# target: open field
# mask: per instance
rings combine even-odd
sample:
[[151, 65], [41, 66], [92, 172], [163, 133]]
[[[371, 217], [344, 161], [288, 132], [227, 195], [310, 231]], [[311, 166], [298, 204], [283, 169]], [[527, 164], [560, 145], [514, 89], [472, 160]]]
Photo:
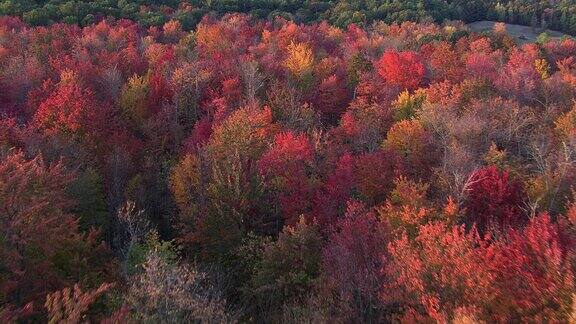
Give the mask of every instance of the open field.
[[[524, 43], [532, 42], [536, 41], [537, 37], [543, 32], [540, 28], [533, 28], [529, 26], [518, 25], [514, 24], [505, 24], [507, 32], [512, 36], [516, 38], [519, 42]], [[475, 32], [483, 32], [492, 30], [496, 22], [494, 21], [480, 21], [468, 24], [467, 25], [470, 29]], [[571, 37], [568, 35], [557, 31], [547, 30], [545, 31], [552, 39], [558, 39], [564, 37]]]

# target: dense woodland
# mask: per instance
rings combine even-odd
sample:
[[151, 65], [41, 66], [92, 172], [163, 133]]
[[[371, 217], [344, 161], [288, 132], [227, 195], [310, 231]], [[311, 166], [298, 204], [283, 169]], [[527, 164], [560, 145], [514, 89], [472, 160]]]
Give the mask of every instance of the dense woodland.
[[302, 23], [326, 21], [338, 27], [345, 27], [350, 24], [367, 25], [374, 21], [383, 21], [387, 23], [399, 23], [405, 21], [426, 21], [433, 20], [441, 24], [446, 20], [461, 20], [467, 22], [483, 20], [493, 20], [545, 29], [549, 28], [571, 34], [576, 36], [576, 0], [184, 0], [95, 0], [85, 1], [63, 0], [0, 0], [0, 15], [20, 16], [24, 21], [32, 25], [47, 25], [56, 22], [62, 22], [87, 26], [108, 17], [131, 19], [143, 26], [160, 26], [171, 20], [179, 21], [184, 30], [192, 30], [205, 14], [221, 16], [227, 13], [246, 13], [258, 18], [274, 19], [280, 17]]
[[219, 18], [207, 16], [189, 33], [177, 19], [150, 28], [128, 20], [104, 21], [83, 27], [67, 24], [32, 27], [16, 17], [0, 17], [0, 322], [97, 322], [112, 323], [339, 322], [572, 322], [576, 320], [576, 100], [576, 41], [568, 39], [517, 46], [500, 23], [487, 35], [472, 34], [460, 23], [438, 25], [431, 22], [338, 27], [326, 23], [299, 25], [286, 19], [258, 20], [238, 13]]

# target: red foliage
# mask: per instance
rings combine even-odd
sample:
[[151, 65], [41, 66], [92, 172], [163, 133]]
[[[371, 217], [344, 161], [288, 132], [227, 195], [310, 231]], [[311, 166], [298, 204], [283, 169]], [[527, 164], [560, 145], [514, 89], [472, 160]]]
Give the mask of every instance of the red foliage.
[[542, 80], [540, 75], [533, 65], [537, 57], [531, 53], [522, 51], [516, 49], [511, 54], [508, 62], [500, 72], [495, 84], [502, 93], [508, 96], [512, 96], [521, 101], [530, 102], [536, 97], [536, 92], [541, 86]]
[[388, 267], [384, 268], [385, 273], [396, 278], [391, 283], [383, 285], [382, 298], [386, 301], [402, 300], [409, 308], [405, 318], [431, 318], [442, 323], [462, 314], [495, 322], [520, 322], [536, 320], [566, 321], [572, 301], [571, 293], [575, 287], [571, 264], [573, 257], [572, 246], [563, 244], [561, 237], [562, 228], [551, 221], [549, 216], [545, 214], [532, 219], [524, 229], [511, 229], [496, 241], [480, 238], [473, 227], [468, 233], [462, 227], [452, 227], [437, 223], [422, 226], [413, 242], [405, 235], [388, 246], [391, 257]]
[[457, 227], [448, 226], [442, 223], [432, 223], [420, 227], [416, 240], [412, 241], [405, 234], [388, 246], [391, 257], [390, 265], [382, 270], [394, 280], [389, 284], [383, 286], [381, 298], [388, 303], [400, 300], [408, 307], [408, 315], [418, 315], [418, 310], [423, 309], [425, 317], [441, 323], [448, 322], [459, 309], [470, 307], [480, 307], [486, 304], [490, 305], [496, 293], [490, 268], [486, 266], [489, 262], [490, 248], [479, 236], [474, 230], [467, 233], [463, 226]]
[[98, 103], [95, 99], [92, 92], [81, 85], [74, 75], [71, 75], [69, 79], [62, 80], [46, 99], [41, 102], [34, 116], [34, 122], [37, 127], [45, 132], [48, 136], [57, 134], [71, 136], [96, 135], [107, 129], [102, 122], [110, 118], [109, 112], [105, 110], [105, 106]]
[[376, 73], [365, 73], [360, 75], [360, 82], [356, 88], [356, 97], [358, 101], [364, 104], [377, 104], [386, 107], [398, 97], [398, 91], [394, 85], [389, 85]]
[[26, 161], [22, 153], [18, 152], [7, 156], [0, 161], [0, 236], [4, 239], [0, 240], [0, 263], [4, 273], [0, 278], [0, 296], [2, 300], [20, 306], [23, 301], [42, 300], [47, 293], [65, 283], [67, 279], [60, 271], [67, 271], [66, 264], [72, 264], [76, 261], [65, 259], [77, 257], [75, 250], [81, 243], [82, 238], [77, 231], [78, 226], [76, 218], [68, 212], [72, 203], [66, 196], [66, 187], [73, 177], [65, 170], [62, 164], [47, 166], [41, 157]]
[[333, 121], [337, 120], [346, 108], [351, 97], [351, 96], [346, 86], [346, 82], [335, 75], [331, 75], [322, 81], [319, 86], [313, 102], [315, 108], [323, 114], [329, 121]]
[[563, 227], [553, 222], [548, 214], [543, 214], [531, 219], [527, 226], [522, 229], [516, 228], [510, 229], [505, 240], [497, 243], [494, 261], [487, 265], [494, 269], [498, 283], [500, 297], [498, 302], [493, 306], [500, 310], [497, 321], [507, 322], [541, 321], [547, 320], [561, 322], [565, 321], [567, 310], [572, 309], [572, 295], [575, 288], [572, 264], [574, 260], [573, 246], [564, 244], [562, 237]]
[[227, 79], [222, 82], [222, 90], [223, 96], [226, 102], [229, 107], [239, 106], [242, 98], [242, 85], [239, 78], [235, 77], [236, 78], [231, 78]]
[[[451, 42], [463, 30], [455, 24], [444, 28], [431, 23], [402, 23], [365, 30], [351, 24], [346, 31], [326, 24], [300, 25], [283, 19], [261, 22], [233, 13], [220, 19], [205, 17], [193, 34], [185, 33], [174, 19], [162, 27], [143, 28], [132, 21], [103, 21], [87, 27], [61, 24], [29, 28], [18, 19], [0, 17], [0, 320], [11, 321], [26, 310], [25, 304], [77, 281], [95, 284], [91, 260], [99, 256], [79, 232], [68, 195], [96, 196], [80, 203], [78, 215], [97, 198], [112, 216], [123, 199], [134, 198], [150, 224], [162, 223], [161, 238], [177, 236], [191, 259], [234, 267], [239, 259], [226, 259], [241, 247], [251, 251], [243, 270], [250, 270], [264, 249], [256, 241], [274, 240], [283, 225], [295, 225], [302, 216], [314, 227], [313, 271], [303, 279], [318, 288], [312, 291], [281, 291], [302, 301], [309, 292], [337, 322], [384, 322], [393, 320], [452, 322], [569, 322], [576, 289], [573, 278], [576, 224], [576, 202], [568, 205], [565, 218], [561, 214], [575, 176], [574, 159], [576, 122], [569, 110], [576, 97], [576, 41], [570, 39], [514, 46], [502, 31], [486, 37], [471, 33]], [[264, 271], [255, 277], [237, 276], [248, 281], [260, 280], [264, 289], [283, 290], [285, 282], [268, 282]], [[172, 214], [172, 199], [177, 203], [179, 233], [162, 217]], [[25, 156], [38, 152], [52, 162], [62, 156], [66, 164], [47, 165], [40, 157], [30, 160]], [[473, 167], [484, 163], [513, 168], [514, 173], [492, 167], [483, 168], [466, 177]], [[184, 3], [176, 12], [161, 8], [173, 18], [193, 9]], [[112, 218], [104, 236], [112, 242], [117, 225]], [[527, 210], [547, 208], [550, 213], [529, 218]], [[503, 149], [484, 155], [491, 141]], [[82, 176], [71, 184], [71, 169], [78, 169]], [[166, 189], [167, 173], [174, 200]], [[127, 308], [118, 315], [133, 316]], [[249, 232], [259, 237], [245, 241]], [[302, 281], [300, 274], [288, 280]]]
[[523, 224], [528, 220], [521, 208], [524, 196], [522, 186], [520, 182], [511, 178], [507, 170], [499, 171], [496, 166], [491, 166], [476, 171], [470, 180], [468, 189], [469, 191], [465, 205], [467, 209], [469, 222], [477, 224], [479, 229], [483, 230], [492, 225], [500, 227], [505, 227], [510, 226], [517, 227]]
[[274, 143], [270, 150], [263, 155], [259, 163], [260, 165], [260, 169], [265, 173], [269, 172], [278, 173], [286, 170], [286, 166], [283, 164], [293, 164], [299, 162], [308, 162], [312, 157], [312, 150], [307, 138], [304, 134], [296, 135], [292, 132], [289, 131], [275, 135]]
[[385, 151], [379, 151], [372, 153], [368, 153], [361, 155], [356, 158], [354, 172], [356, 179], [359, 192], [364, 200], [371, 205], [377, 205], [384, 201], [394, 186], [394, 179], [403, 173], [401, 159], [394, 151], [389, 150]]
[[258, 163], [260, 172], [269, 183], [278, 190], [278, 197], [283, 217], [288, 225], [292, 225], [297, 223], [300, 216], [306, 212], [309, 208], [312, 190], [310, 182], [307, 177], [305, 167], [312, 159], [312, 149], [305, 135], [295, 135], [291, 132], [284, 132], [276, 135], [272, 146], [261, 158]]
[[352, 156], [346, 151], [339, 159], [334, 170], [327, 178], [325, 183], [320, 189], [315, 192], [313, 204], [312, 216], [322, 225], [334, 224], [339, 213], [343, 213], [343, 209], [355, 184], [354, 171], [354, 161]]
[[406, 51], [402, 52], [390, 51], [386, 51], [377, 63], [377, 69], [380, 76], [390, 83], [398, 86], [403, 89], [415, 89], [423, 82], [425, 74], [425, 68], [423, 63], [416, 52]]
[[158, 72], [154, 72], [150, 77], [149, 82], [150, 88], [150, 92], [148, 96], [149, 107], [149, 111], [154, 113], [158, 113], [162, 108], [162, 104], [172, 98], [172, 91], [170, 86], [163, 75]]
[[544, 47], [546, 51], [546, 55], [550, 58], [550, 62], [555, 63], [563, 60], [572, 56], [576, 51], [576, 41], [570, 38], [566, 38], [559, 42], [547, 42]]
[[466, 62], [466, 70], [469, 76], [477, 78], [483, 78], [490, 81], [494, 81], [498, 75], [496, 63], [490, 55], [482, 53], [472, 53], [467, 56]]
[[387, 232], [387, 226], [371, 211], [361, 203], [349, 200], [345, 216], [337, 222], [330, 234], [327, 245], [323, 252], [322, 267], [324, 277], [326, 281], [324, 288], [329, 294], [334, 292], [339, 300], [337, 304], [341, 307], [342, 316], [349, 321], [356, 322], [372, 318], [374, 312], [379, 312], [376, 308], [379, 304], [378, 297], [380, 288], [384, 283], [386, 276], [381, 270], [386, 260], [386, 246], [388, 237]]
[[457, 82], [461, 80], [463, 75], [463, 67], [458, 53], [453, 49], [449, 43], [445, 42], [442, 42], [435, 46], [430, 58], [430, 65], [433, 71], [435, 80], [449, 80], [453, 82]]
[[208, 141], [212, 132], [212, 124], [207, 115], [194, 124], [194, 126], [190, 135], [184, 142], [184, 152], [189, 153], [196, 152], [198, 148], [204, 146]]

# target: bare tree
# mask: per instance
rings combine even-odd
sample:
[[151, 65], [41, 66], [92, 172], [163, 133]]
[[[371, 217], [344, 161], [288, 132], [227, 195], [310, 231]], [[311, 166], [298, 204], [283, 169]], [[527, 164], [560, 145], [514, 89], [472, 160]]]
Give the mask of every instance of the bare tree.
[[126, 277], [128, 276], [128, 265], [132, 251], [137, 243], [142, 241], [150, 231], [148, 221], [145, 219], [143, 210], [136, 210], [136, 206], [134, 202], [128, 200], [118, 211], [117, 216], [120, 227], [115, 239], [118, 250], [119, 257], [121, 261], [121, 267], [123, 275]]
[[144, 272], [137, 277], [128, 291], [126, 302], [137, 320], [146, 323], [233, 323], [237, 321], [235, 315], [229, 313], [225, 301], [222, 297], [220, 292], [211, 282], [208, 275], [193, 268], [167, 262], [157, 251], [153, 250], [148, 255], [146, 261], [143, 266]]
[[247, 105], [255, 107], [259, 106], [259, 101], [257, 96], [259, 91], [264, 86], [265, 78], [259, 70], [257, 61], [248, 61], [242, 63], [240, 67], [241, 76], [245, 85], [246, 91], [246, 95]]

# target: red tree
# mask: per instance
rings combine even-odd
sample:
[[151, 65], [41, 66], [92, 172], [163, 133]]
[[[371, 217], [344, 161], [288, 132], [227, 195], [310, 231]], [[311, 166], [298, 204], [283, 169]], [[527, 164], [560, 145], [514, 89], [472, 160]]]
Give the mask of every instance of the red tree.
[[565, 229], [560, 225], [553, 222], [548, 214], [543, 214], [531, 219], [527, 226], [522, 229], [512, 228], [504, 239], [496, 243], [496, 252], [493, 261], [485, 266], [492, 267], [498, 281], [498, 286], [500, 290], [498, 302], [493, 305], [498, 311], [497, 322], [550, 321], [555, 322], [568, 322], [568, 315], [572, 310], [572, 298], [575, 287], [573, 270], [572, 266], [574, 259], [573, 245], [563, 239]]
[[385, 151], [379, 151], [372, 153], [368, 153], [361, 155], [356, 158], [354, 172], [356, 179], [359, 192], [368, 204], [377, 204], [383, 202], [394, 186], [394, 179], [403, 172], [401, 158], [393, 151], [387, 150]]
[[324, 185], [315, 192], [313, 204], [312, 216], [316, 218], [320, 224], [325, 225], [335, 223], [337, 215], [342, 213], [351, 192], [355, 185], [354, 168], [354, 158], [347, 152], [341, 156], [336, 165], [334, 171], [328, 176]]
[[378, 298], [379, 290], [383, 284], [386, 276], [381, 270], [385, 261], [386, 245], [388, 237], [386, 224], [378, 219], [375, 213], [367, 208], [361, 203], [349, 200], [345, 215], [335, 226], [330, 233], [329, 240], [323, 252], [322, 271], [325, 281], [323, 290], [336, 295], [339, 314], [348, 322], [360, 322], [377, 318], [382, 315]]
[[383, 287], [381, 296], [384, 302], [392, 303], [400, 301], [408, 308], [404, 318], [408, 322], [421, 321], [425, 319], [443, 323], [453, 320], [456, 314], [465, 310], [475, 310], [485, 305], [490, 305], [494, 299], [496, 291], [490, 269], [486, 266], [490, 253], [490, 248], [479, 236], [474, 229], [467, 233], [463, 226], [448, 226], [443, 223], [439, 222], [421, 226], [415, 240], [410, 240], [406, 234], [388, 245], [388, 249], [391, 256], [390, 265], [382, 270], [390, 277], [391, 282]]
[[298, 222], [299, 216], [303, 214], [308, 210], [311, 197], [311, 185], [307, 177], [305, 167], [312, 159], [312, 149], [306, 135], [296, 135], [291, 132], [285, 132], [276, 135], [272, 146], [268, 151], [264, 153], [258, 163], [260, 172], [265, 178], [270, 185], [278, 191], [278, 197], [283, 216], [287, 223], [292, 225]]
[[425, 75], [425, 66], [419, 57], [415, 52], [407, 51], [402, 52], [390, 51], [385, 52], [376, 65], [378, 73], [388, 82], [404, 89], [416, 89], [422, 82]]
[[21, 152], [6, 156], [0, 162], [0, 238], [0, 266], [3, 270], [0, 279], [0, 296], [2, 301], [20, 306], [30, 301], [42, 300], [47, 293], [68, 284], [68, 271], [72, 271], [79, 256], [78, 250], [82, 245], [82, 236], [77, 232], [78, 224], [76, 218], [68, 212], [72, 202], [66, 197], [66, 186], [73, 179], [61, 164], [47, 166], [40, 156], [27, 161]]
[[212, 132], [212, 124], [208, 116], [206, 116], [196, 122], [189, 137], [184, 141], [184, 151], [188, 153], [196, 152], [198, 148], [204, 146], [208, 141]]
[[523, 199], [523, 188], [519, 181], [511, 179], [507, 170], [499, 171], [496, 166], [491, 166], [476, 171], [469, 182], [469, 193], [465, 205], [468, 211], [468, 221], [472, 223], [476, 223], [479, 229], [483, 230], [492, 225], [499, 226], [518, 226], [524, 224], [527, 219], [522, 210], [521, 206]]
[[542, 86], [542, 79], [535, 67], [535, 61], [538, 57], [533, 53], [516, 49], [512, 51], [512, 52], [507, 63], [500, 72], [495, 84], [498, 90], [504, 94], [515, 98], [520, 101], [524, 101], [529, 102], [535, 99], [537, 94], [537, 90]]
[[317, 110], [321, 112], [328, 121], [333, 121], [337, 120], [346, 108], [351, 97], [344, 80], [335, 75], [331, 75], [323, 80], [318, 87], [318, 89], [313, 102]]
[[451, 45], [446, 42], [441, 42], [435, 46], [430, 58], [430, 63], [435, 79], [441, 81], [446, 79], [456, 83], [462, 79], [463, 71], [462, 61], [460, 60], [459, 53], [452, 49]]
[[[72, 73], [63, 73], [62, 79], [46, 99], [41, 102], [34, 116], [34, 122], [36, 126], [42, 130], [48, 135], [62, 135], [74, 137], [94, 136], [95, 137], [102, 136], [103, 131], [109, 129], [110, 121], [110, 112], [105, 105], [100, 105], [94, 97], [93, 93], [82, 85], [76, 74]], [[104, 127], [105, 123], [109, 127]]]

